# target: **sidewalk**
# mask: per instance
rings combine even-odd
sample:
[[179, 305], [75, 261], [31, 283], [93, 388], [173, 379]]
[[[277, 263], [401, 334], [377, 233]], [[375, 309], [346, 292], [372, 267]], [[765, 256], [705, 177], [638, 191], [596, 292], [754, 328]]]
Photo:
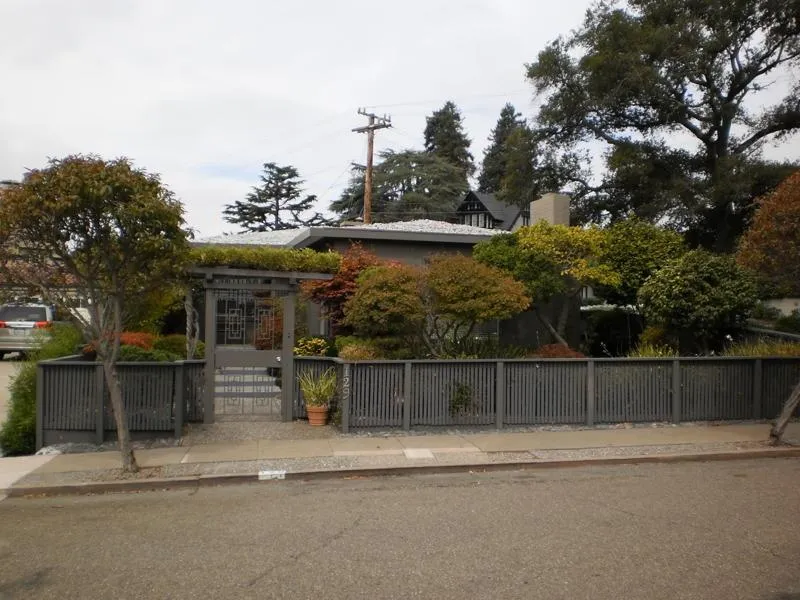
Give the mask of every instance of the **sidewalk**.
[[[268, 439], [137, 450], [136, 455], [142, 472], [128, 475], [121, 473], [118, 451], [0, 459], [0, 495], [4, 488], [72, 485], [100, 482], [268, 473], [270, 477], [283, 478], [284, 474], [347, 471], [358, 469], [397, 469], [442, 466], [480, 466], [527, 463], [541, 463], [619, 458], [632, 460], [637, 457], [706, 455], [716, 453], [775, 453], [766, 444], [769, 424], [716, 425], [641, 427], [626, 429], [602, 429], [516, 433], [488, 432], [460, 435], [407, 435], [383, 437], [345, 437], [326, 439], [284, 440]], [[791, 423], [785, 439], [800, 442], [800, 423]]]

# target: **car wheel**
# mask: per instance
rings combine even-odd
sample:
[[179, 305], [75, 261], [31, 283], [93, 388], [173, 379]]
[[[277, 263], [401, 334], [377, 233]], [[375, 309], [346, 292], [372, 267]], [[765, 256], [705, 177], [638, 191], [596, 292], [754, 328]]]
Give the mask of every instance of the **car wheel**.
[[6, 353], [1, 351], [0, 352], [0, 360], [4, 360], [3, 359]]

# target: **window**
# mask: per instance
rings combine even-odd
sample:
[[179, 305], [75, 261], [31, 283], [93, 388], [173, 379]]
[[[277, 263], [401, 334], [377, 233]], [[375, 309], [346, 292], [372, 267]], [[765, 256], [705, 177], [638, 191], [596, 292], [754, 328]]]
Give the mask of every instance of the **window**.
[[19, 321], [26, 322], [41, 322], [47, 320], [47, 313], [45, 307], [29, 306], [16, 306], [10, 305], [0, 307], [0, 321], [19, 322]]

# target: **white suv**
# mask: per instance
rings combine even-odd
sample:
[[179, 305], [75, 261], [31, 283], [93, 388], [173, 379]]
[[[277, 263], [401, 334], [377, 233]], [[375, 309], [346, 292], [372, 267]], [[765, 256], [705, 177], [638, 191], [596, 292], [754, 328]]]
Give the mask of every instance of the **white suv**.
[[55, 315], [54, 307], [42, 304], [6, 304], [0, 306], [0, 360], [6, 354], [12, 352], [26, 353], [39, 347], [43, 337], [52, 326]]

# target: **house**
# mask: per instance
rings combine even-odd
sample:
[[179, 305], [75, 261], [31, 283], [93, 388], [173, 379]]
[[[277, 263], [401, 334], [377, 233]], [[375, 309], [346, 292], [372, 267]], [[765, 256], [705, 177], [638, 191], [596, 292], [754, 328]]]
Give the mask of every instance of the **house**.
[[[194, 244], [263, 245], [290, 248], [307, 248], [345, 252], [355, 241], [382, 259], [420, 265], [432, 254], [457, 253], [471, 255], [474, 245], [495, 235], [519, 229], [530, 215], [533, 223], [542, 220], [557, 224], [569, 224], [569, 197], [563, 194], [547, 194], [532, 203], [527, 211], [501, 205], [490, 195], [468, 192], [460, 206], [460, 218], [485, 223], [484, 227], [462, 223], [422, 220], [389, 223], [359, 224], [336, 227], [310, 227], [287, 230], [248, 233], [220, 236], [199, 240]], [[492, 324], [482, 332], [496, 334], [509, 343], [525, 345], [533, 338], [538, 343], [548, 343], [550, 337], [533, 313], [526, 313], [518, 318], [501, 324]], [[320, 321], [319, 308], [310, 306], [308, 318], [311, 333], [325, 333], [325, 323]], [[557, 314], [561, 304], [557, 301], [544, 310], [548, 313]], [[578, 332], [573, 332], [568, 338], [574, 339]]]
[[570, 218], [569, 198], [566, 194], [554, 193], [549, 193], [534, 201], [524, 208], [514, 205], [505, 204], [497, 200], [494, 194], [468, 191], [457, 208], [456, 213], [459, 224], [483, 228], [512, 232], [522, 227], [541, 220], [545, 220], [551, 223], [569, 225]]

